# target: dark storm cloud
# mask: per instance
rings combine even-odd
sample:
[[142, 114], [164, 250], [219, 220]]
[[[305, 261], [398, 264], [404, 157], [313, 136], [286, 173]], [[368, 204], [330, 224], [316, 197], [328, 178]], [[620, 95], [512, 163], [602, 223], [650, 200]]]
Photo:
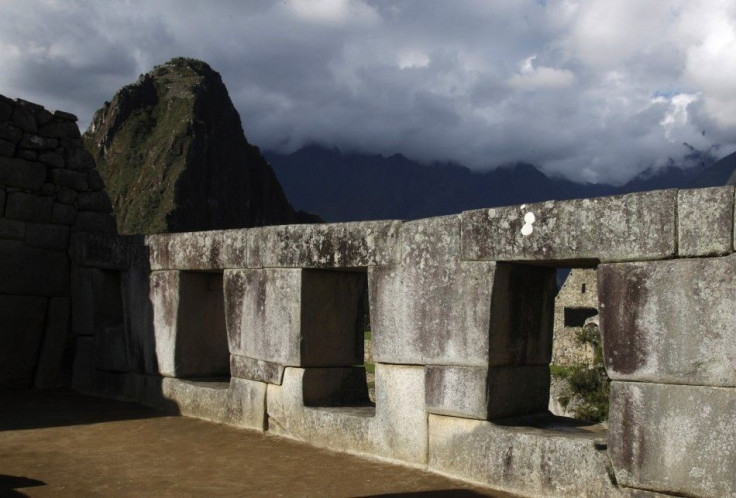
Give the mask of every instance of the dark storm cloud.
[[120, 87], [173, 56], [202, 58], [221, 74], [242, 117], [248, 139], [259, 146], [289, 151], [311, 142], [374, 153], [400, 153], [424, 161], [457, 161], [475, 168], [494, 167], [519, 160], [531, 162], [552, 173], [593, 181], [623, 181], [653, 164], [664, 164], [687, 153], [683, 141], [703, 149], [720, 143], [722, 155], [736, 148], [736, 9], [728, 1], [554, 0], [543, 2], [324, 0], [200, 2], [188, 1], [61, 2], [36, 0], [0, 3], [0, 92], [77, 113], [85, 126], [94, 111]]

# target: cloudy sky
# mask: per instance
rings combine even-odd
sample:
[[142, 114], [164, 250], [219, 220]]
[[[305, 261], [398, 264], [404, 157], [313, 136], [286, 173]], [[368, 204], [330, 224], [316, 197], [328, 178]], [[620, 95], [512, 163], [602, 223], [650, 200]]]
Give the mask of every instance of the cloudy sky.
[[399, 153], [423, 161], [456, 161], [478, 170], [518, 161], [532, 162], [547, 172], [595, 182], [621, 182], [646, 169], [680, 159], [687, 151], [684, 142], [702, 150], [713, 150], [719, 157], [736, 150], [736, 2], [730, 0], [382, 0], [188, 1], [184, 0], [102, 1], [0, 0], [0, 94], [22, 98], [78, 114], [82, 128], [87, 126], [94, 111], [120, 87], [176, 55], [200, 58], [220, 72], [240, 113], [248, 139], [262, 148], [289, 151], [313, 142], [348, 150], [387, 154]]

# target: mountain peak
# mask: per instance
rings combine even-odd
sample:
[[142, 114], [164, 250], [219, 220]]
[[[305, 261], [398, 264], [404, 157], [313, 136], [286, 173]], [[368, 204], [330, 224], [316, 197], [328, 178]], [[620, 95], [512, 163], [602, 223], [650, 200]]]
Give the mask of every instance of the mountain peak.
[[246, 141], [240, 119], [219, 74], [206, 63], [194, 59], [176, 58], [156, 67], [132, 84], [124, 87], [94, 115], [91, 125], [84, 135], [85, 144], [95, 158], [111, 198], [121, 233], [148, 233], [233, 228], [315, 220], [293, 211], [271, 169], [258, 150]]

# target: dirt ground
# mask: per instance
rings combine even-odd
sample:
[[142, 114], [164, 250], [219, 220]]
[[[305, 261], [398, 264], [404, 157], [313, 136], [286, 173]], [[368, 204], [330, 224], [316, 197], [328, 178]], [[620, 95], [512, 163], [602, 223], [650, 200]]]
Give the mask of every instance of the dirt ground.
[[0, 496], [63, 497], [204, 497], [227, 496], [312, 497], [399, 496], [422, 497], [443, 496], [456, 497], [509, 496], [421, 471], [313, 448], [305, 444], [189, 418], [166, 416], [137, 404], [99, 399], [63, 390], [40, 392], [0, 392]]

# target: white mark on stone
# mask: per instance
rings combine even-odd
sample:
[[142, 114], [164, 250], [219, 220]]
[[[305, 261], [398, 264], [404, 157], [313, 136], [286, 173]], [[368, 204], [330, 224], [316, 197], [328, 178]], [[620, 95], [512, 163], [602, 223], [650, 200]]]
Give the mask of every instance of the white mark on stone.
[[525, 224], [521, 227], [521, 233], [524, 237], [530, 235], [533, 231], [533, 224], [536, 220], [535, 215], [531, 212], [529, 212], [524, 215], [524, 220]]

